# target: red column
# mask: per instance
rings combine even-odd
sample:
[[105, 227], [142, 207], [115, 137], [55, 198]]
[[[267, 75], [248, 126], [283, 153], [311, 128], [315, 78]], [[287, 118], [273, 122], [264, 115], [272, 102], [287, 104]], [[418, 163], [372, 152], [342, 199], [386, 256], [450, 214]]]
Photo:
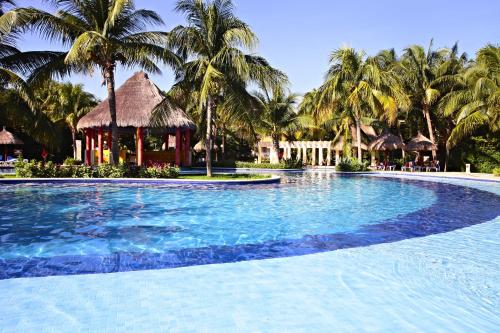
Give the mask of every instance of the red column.
[[175, 157], [175, 163], [177, 166], [181, 166], [181, 152], [182, 148], [181, 147], [181, 130], [182, 129], [178, 128], [176, 130], [176, 138]]
[[85, 163], [86, 165], [90, 165], [91, 163], [91, 129], [86, 129], [85, 132], [86, 140], [85, 159]]
[[186, 128], [185, 133], [184, 152], [184, 165], [186, 166], [190, 166], [190, 153], [191, 155], [190, 146], [190, 130]]
[[98, 163], [99, 165], [103, 164], [104, 160], [103, 151], [103, 132], [102, 128], [99, 128], [98, 133]]
[[141, 127], [137, 128], [137, 145], [136, 149], [137, 159], [137, 165], [140, 166], [143, 164], [143, 129], [144, 128]]

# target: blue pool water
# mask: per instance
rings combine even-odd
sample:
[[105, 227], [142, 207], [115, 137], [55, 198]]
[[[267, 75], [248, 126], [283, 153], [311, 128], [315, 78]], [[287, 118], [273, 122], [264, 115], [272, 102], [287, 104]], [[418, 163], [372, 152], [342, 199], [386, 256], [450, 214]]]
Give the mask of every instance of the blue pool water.
[[[280, 185], [228, 186], [70, 184], [32, 184], [2, 185], [0, 192], [0, 278], [106, 272], [185, 266], [297, 255], [394, 241], [457, 229], [496, 217], [500, 211], [500, 204], [497, 195], [465, 187], [408, 180], [382, 179], [369, 177], [339, 176], [332, 173], [285, 175]], [[457, 205], [456, 214], [440, 214], [439, 207]]]

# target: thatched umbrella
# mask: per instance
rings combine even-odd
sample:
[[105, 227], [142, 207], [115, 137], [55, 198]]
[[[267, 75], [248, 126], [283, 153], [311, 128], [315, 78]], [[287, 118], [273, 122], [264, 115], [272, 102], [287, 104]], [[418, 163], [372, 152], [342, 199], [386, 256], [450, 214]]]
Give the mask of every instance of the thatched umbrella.
[[8, 132], [4, 126], [2, 131], [0, 133], [0, 145], [4, 145], [4, 161], [8, 160], [7, 159], [8, 151], [8, 146], [11, 145], [23, 145], [24, 143], [23, 141], [10, 132]]
[[377, 137], [370, 143], [369, 148], [371, 150], [382, 151], [386, 151], [400, 149], [404, 148], [404, 144], [400, 137], [397, 136], [390, 133], [385, 133]]
[[[202, 140], [200, 140], [193, 148], [194, 151], [198, 153], [204, 151], [205, 151], [205, 142]], [[213, 148], [214, 150], [218, 150], [218, 146], [215, 144], [214, 143]]]
[[419, 132], [416, 137], [412, 138], [406, 145], [406, 150], [409, 151], [429, 151], [436, 150], [437, 146], [429, 139], [423, 135]]

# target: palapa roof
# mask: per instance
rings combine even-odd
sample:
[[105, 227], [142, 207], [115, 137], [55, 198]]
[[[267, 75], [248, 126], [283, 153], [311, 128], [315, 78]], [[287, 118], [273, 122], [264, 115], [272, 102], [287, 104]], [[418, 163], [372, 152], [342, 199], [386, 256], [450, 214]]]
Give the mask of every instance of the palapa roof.
[[[361, 145], [361, 150], [368, 150], [368, 145], [362, 141], [364, 141], [363, 134], [370, 140], [376, 137], [377, 135], [373, 127], [368, 125], [361, 124], [360, 127], [362, 136]], [[350, 126], [350, 132], [352, 140], [351, 145], [352, 148], [357, 148], [357, 134], [355, 126]], [[342, 151], [344, 146], [344, 137], [340, 136], [336, 141], [332, 149], [338, 151]]]
[[11, 132], [7, 131], [5, 127], [4, 126], [2, 131], [0, 131], [0, 145], [23, 145], [24, 143], [23, 141], [13, 134]]
[[[159, 88], [151, 81], [146, 73], [142, 72], [137, 72], [127, 80], [115, 91], [116, 99], [116, 103], [117, 121], [118, 127], [124, 127], [187, 128], [195, 128], [194, 123], [184, 111], [165, 100], [165, 96]], [[109, 102], [107, 98], [99, 104], [90, 112], [79, 120], [77, 129], [106, 127], [110, 127], [111, 123], [111, 118], [109, 112]], [[158, 105], [165, 101], [164, 106], [166, 109], [166, 115], [157, 121], [153, 127], [152, 122], [153, 112]]]
[[437, 145], [436, 145], [429, 139], [423, 135], [419, 132], [416, 137], [412, 138], [406, 145], [406, 150], [409, 151], [430, 151], [435, 150], [437, 149]]
[[390, 133], [384, 133], [376, 138], [371, 142], [369, 146], [370, 150], [376, 150], [381, 151], [401, 149], [405, 146], [403, 142], [400, 137], [397, 136]]
[[[197, 152], [205, 151], [205, 142], [204, 140], [200, 140], [193, 148], [194, 151]], [[213, 149], [218, 150], [218, 146], [217, 144], [213, 144]]]

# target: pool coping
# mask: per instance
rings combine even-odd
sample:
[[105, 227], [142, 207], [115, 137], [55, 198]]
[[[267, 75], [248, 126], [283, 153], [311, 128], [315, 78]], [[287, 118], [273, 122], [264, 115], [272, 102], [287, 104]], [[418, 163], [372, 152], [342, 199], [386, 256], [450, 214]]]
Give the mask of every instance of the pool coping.
[[281, 182], [281, 177], [276, 175], [271, 175], [271, 178], [257, 179], [211, 180], [206, 180], [202, 179], [198, 180], [188, 179], [179, 179], [173, 178], [169, 179], [151, 178], [22, 178], [0, 179], [0, 184], [22, 184], [39, 183], [43, 184], [58, 183], [71, 183], [78, 184], [84, 183], [91, 184], [95, 183], [104, 184], [166, 184], [189, 185], [248, 185], [271, 184], [277, 184]]

